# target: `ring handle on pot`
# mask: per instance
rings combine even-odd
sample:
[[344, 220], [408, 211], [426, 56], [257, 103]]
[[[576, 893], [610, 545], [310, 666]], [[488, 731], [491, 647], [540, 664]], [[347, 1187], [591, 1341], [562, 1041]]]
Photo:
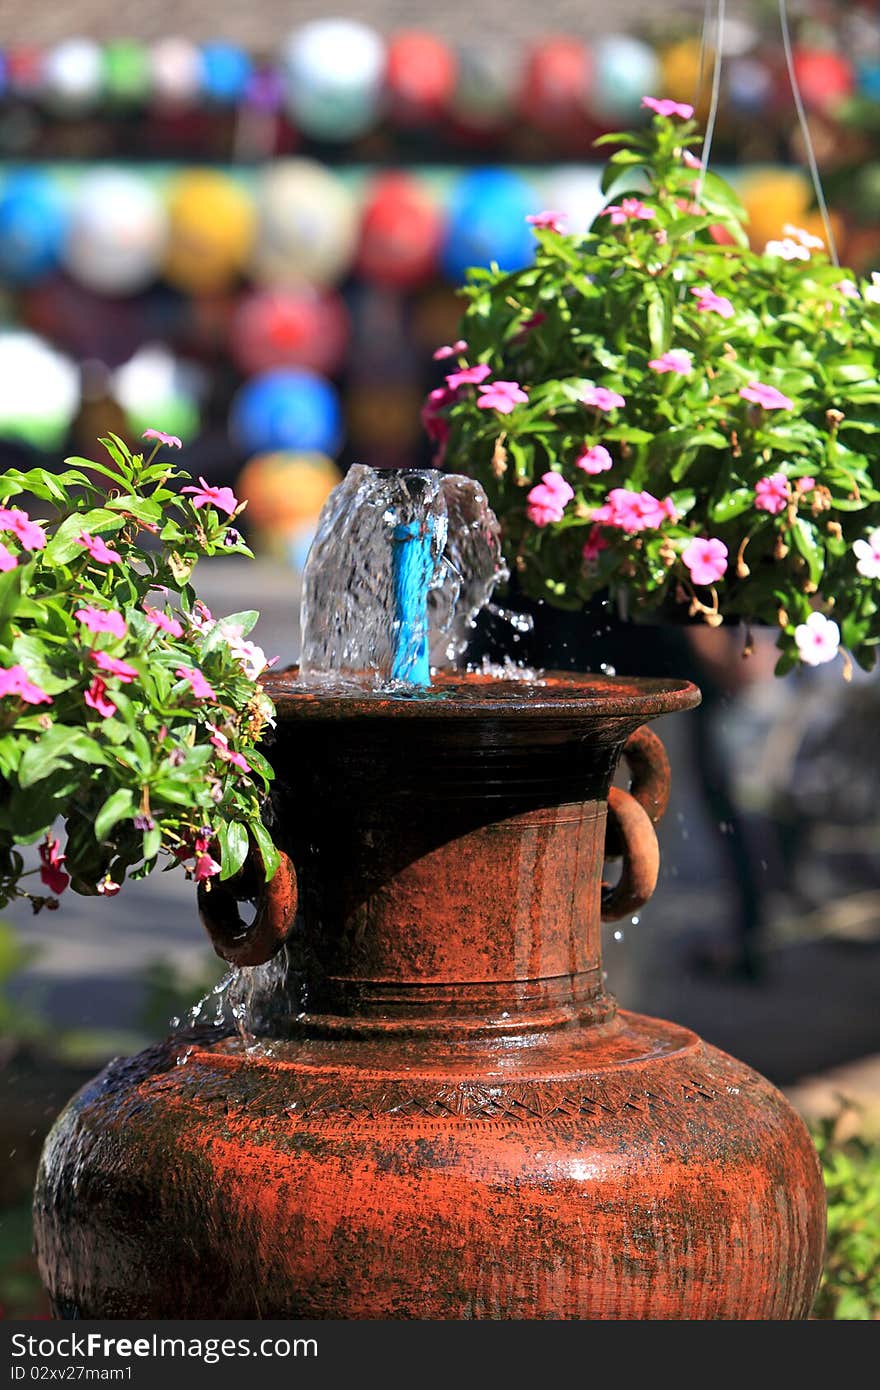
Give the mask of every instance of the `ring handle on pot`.
[[[265, 882], [262, 857], [253, 843], [242, 872], [225, 883], [215, 879], [208, 888], [203, 882], [198, 885], [197, 898], [200, 918], [211, 938], [215, 953], [235, 966], [255, 966], [268, 961], [284, 943], [293, 923], [298, 897], [295, 869], [289, 856], [281, 849], [279, 866], [271, 880]], [[250, 926], [242, 922], [238, 903], [255, 895], [243, 890], [256, 879], [259, 884], [255, 894], [257, 903], [256, 916]]]
[[612, 921], [633, 913], [644, 905], [654, 892], [659, 874], [659, 847], [654, 827], [648, 814], [634, 796], [613, 786], [609, 791], [608, 814], [608, 825], [623, 848], [623, 865], [619, 882], [611, 889], [603, 887], [601, 911], [602, 920]]
[[[621, 756], [628, 763], [631, 776], [628, 792], [646, 812], [652, 824], [656, 824], [666, 811], [669, 799], [671, 774], [668, 757], [662, 741], [651, 729], [643, 725], [635, 730], [626, 741]], [[625, 850], [615, 820], [610, 817], [606, 833], [605, 859], [618, 858]]]
[[624, 856], [620, 880], [613, 889], [603, 889], [602, 920], [615, 920], [639, 909], [650, 897], [655, 889], [659, 872], [659, 849], [654, 827], [667, 809], [670, 786], [670, 767], [664, 746], [658, 736], [644, 725], [632, 732], [624, 746], [622, 755], [630, 766], [631, 784], [628, 792], [612, 786], [609, 795], [605, 858]]

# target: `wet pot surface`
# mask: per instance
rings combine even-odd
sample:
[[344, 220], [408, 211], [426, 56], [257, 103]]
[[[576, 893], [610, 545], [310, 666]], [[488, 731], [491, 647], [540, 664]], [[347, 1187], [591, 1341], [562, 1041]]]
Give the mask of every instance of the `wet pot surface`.
[[[216, 887], [200, 907], [218, 950], [231, 959], [262, 959], [282, 943], [294, 984], [278, 992], [260, 1044], [248, 1050], [237, 1037], [177, 1037], [133, 1059], [114, 1063], [70, 1103], [47, 1141], [36, 1192], [35, 1230], [42, 1273], [60, 1315], [86, 1317], [789, 1319], [807, 1317], [822, 1267], [824, 1200], [818, 1160], [801, 1120], [767, 1080], [675, 1025], [616, 1011], [603, 982], [600, 922], [629, 914], [650, 896], [659, 868], [654, 830], [668, 796], [668, 762], [646, 719], [695, 704], [699, 694], [685, 683], [555, 675], [532, 689], [478, 678], [448, 682], [419, 700], [299, 692], [290, 674], [274, 678], [278, 712], [276, 834], [286, 872], [262, 894], [254, 928], [240, 924], [232, 887]], [[612, 889], [602, 881], [605, 854], [622, 858], [620, 880]], [[621, 754], [632, 771], [629, 792], [610, 785]]]

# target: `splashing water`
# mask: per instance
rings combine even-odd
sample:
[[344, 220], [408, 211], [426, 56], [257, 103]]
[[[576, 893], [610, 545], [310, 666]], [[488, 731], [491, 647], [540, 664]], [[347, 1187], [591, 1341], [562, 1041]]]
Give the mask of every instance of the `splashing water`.
[[481, 486], [470, 478], [427, 470], [379, 470], [355, 464], [325, 503], [305, 568], [301, 618], [302, 642], [300, 678], [310, 683], [346, 682], [393, 690], [428, 682], [428, 666], [437, 670], [453, 666], [465, 650], [476, 615], [487, 604], [496, 585], [508, 576], [501, 553], [500, 529]]
[[[255, 967], [233, 968], [190, 1009], [184, 1018], [171, 1018], [172, 1029], [185, 1035], [195, 1029], [210, 1027], [226, 1032], [233, 1027], [246, 1051], [259, 1047], [258, 1036], [262, 1030], [271, 1028], [271, 1011], [276, 1010], [279, 996], [287, 992], [289, 963], [287, 952], [281, 951], [264, 964]], [[178, 1056], [178, 1064], [185, 1064], [193, 1049], [186, 1046]]]

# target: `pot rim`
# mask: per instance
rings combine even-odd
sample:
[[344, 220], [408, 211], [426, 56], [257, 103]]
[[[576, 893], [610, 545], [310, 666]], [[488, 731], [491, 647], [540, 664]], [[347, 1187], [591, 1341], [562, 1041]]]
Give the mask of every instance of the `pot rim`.
[[283, 720], [299, 719], [336, 720], [340, 718], [467, 719], [540, 717], [544, 720], [600, 717], [649, 718], [693, 708], [702, 700], [699, 689], [689, 681], [660, 678], [633, 678], [564, 671], [540, 671], [539, 681], [507, 680], [479, 672], [437, 673], [430, 688], [401, 691], [375, 690], [352, 683], [349, 688], [300, 684], [297, 665], [264, 676], [260, 682]]

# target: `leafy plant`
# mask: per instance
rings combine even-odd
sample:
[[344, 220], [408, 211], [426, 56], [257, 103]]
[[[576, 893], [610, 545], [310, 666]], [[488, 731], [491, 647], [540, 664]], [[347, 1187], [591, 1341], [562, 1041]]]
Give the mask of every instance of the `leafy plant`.
[[[160, 863], [183, 864], [198, 882], [240, 871], [251, 843], [259, 850], [268, 878], [277, 867], [277, 853], [260, 817], [272, 770], [256, 746], [274, 710], [256, 679], [266, 662], [263, 652], [246, 638], [258, 614], [244, 611], [217, 622], [196, 596], [191, 580], [198, 558], [221, 553], [251, 554], [230, 522], [242, 510], [230, 489], [197, 485], [175, 488], [187, 476], [156, 456], [161, 444], [180, 445], [178, 440], [146, 431], [158, 441], [150, 454], [134, 453], [115, 435], [101, 441], [108, 460], [67, 459], [64, 472], [10, 470], [0, 476], [0, 906], [15, 897], [30, 897], [35, 909], [55, 906], [68, 884], [79, 893], [114, 895], [127, 876], [142, 878]], [[20, 847], [39, 843], [39, 865], [28, 869]], [[35, 521], [13, 498], [33, 498], [43, 514]], [[53, 831], [59, 817], [66, 823], [63, 848]], [[36, 875], [40, 889], [26, 885]]]
[[840, 1115], [821, 1121], [812, 1134], [822, 1161], [828, 1204], [828, 1241], [825, 1268], [814, 1312], [817, 1318], [844, 1320], [880, 1320], [880, 1145], [858, 1135], [842, 1141], [839, 1137]]
[[436, 355], [459, 362], [425, 404], [424, 421], [446, 466], [478, 476], [502, 522], [508, 558], [527, 594], [572, 609], [606, 588], [626, 596], [630, 611], [779, 625], [780, 674], [800, 661], [815, 665], [833, 659], [842, 645], [867, 669], [874, 665], [879, 638], [880, 496], [872, 463], [880, 428], [880, 276], [864, 284], [830, 262], [818, 239], [794, 227], [760, 254], [747, 246], [744, 211], [733, 190], [697, 158], [700, 137], [689, 106], [645, 98], [654, 115], [650, 128], [600, 139], [617, 146], [603, 175], [603, 190], [615, 196], [585, 235], [565, 235], [560, 213], [532, 217], [538, 245], [532, 266], [510, 275], [495, 267], [471, 272], [461, 340]]

